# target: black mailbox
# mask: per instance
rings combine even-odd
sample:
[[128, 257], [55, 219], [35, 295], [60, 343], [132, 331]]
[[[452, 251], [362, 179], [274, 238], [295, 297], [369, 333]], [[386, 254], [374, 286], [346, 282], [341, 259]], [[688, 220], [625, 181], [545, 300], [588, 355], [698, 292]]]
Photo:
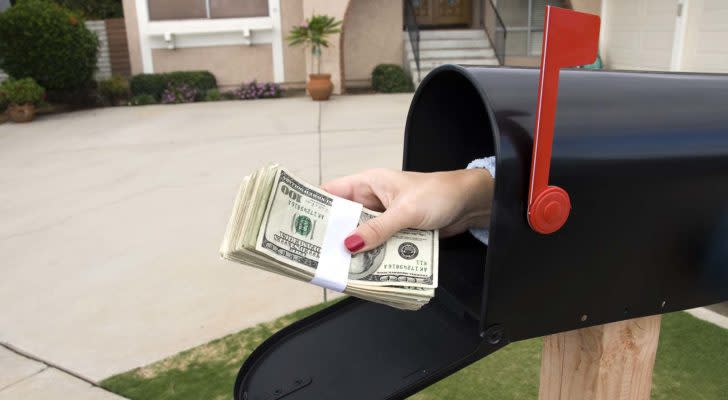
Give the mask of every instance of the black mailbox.
[[234, 388], [236, 400], [299, 399], [402, 399], [512, 342], [593, 325], [702, 306], [728, 300], [728, 75], [613, 72], [570, 70], [561, 73], [550, 180], [569, 191], [572, 207], [568, 222], [551, 236], [534, 232], [528, 223], [526, 214], [539, 69], [441, 67], [430, 74], [418, 88], [407, 117], [403, 169], [427, 172], [460, 169], [473, 159], [495, 154], [498, 160], [489, 248], [466, 234], [440, 241], [440, 286], [433, 301], [418, 312], [408, 312], [349, 298], [284, 329], [262, 344], [243, 365]]

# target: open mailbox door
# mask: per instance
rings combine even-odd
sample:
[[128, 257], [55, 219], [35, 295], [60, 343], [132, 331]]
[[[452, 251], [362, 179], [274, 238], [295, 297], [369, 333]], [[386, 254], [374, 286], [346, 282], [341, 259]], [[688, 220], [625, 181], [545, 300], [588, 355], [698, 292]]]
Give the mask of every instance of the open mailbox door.
[[402, 399], [514, 341], [632, 318], [681, 310], [728, 300], [728, 75], [615, 72], [572, 70], [561, 72], [549, 180], [568, 191], [571, 208], [563, 226], [549, 234], [536, 233], [529, 223], [528, 213], [539, 69], [442, 67], [428, 75], [415, 93], [407, 119], [403, 169], [426, 172], [461, 169], [473, 159], [497, 155], [497, 175], [488, 248], [466, 234], [440, 241], [440, 285], [431, 303], [415, 313], [349, 298], [279, 331], [254, 351], [242, 366], [233, 392], [236, 400]]

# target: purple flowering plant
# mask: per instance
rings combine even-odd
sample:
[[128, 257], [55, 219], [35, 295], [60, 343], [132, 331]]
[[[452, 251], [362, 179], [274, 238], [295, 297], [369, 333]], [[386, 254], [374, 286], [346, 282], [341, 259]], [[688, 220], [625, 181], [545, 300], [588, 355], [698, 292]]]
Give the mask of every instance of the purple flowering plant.
[[259, 83], [255, 80], [248, 83], [244, 83], [241, 87], [233, 91], [234, 97], [242, 100], [253, 99], [275, 98], [282, 97], [284, 90], [278, 84], [269, 82], [265, 83]]
[[161, 96], [161, 103], [164, 104], [189, 103], [194, 102], [198, 94], [197, 90], [189, 85], [184, 83], [176, 84], [169, 83]]

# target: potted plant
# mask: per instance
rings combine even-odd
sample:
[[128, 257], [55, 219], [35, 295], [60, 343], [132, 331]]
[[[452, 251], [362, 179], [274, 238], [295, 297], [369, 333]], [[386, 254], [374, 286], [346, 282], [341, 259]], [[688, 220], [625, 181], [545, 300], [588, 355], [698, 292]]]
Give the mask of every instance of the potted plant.
[[31, 78], [25, 78], [16, 80], [12, 79], [7, 80], [0, 85], [0, 91], [1, 95], [9, 105], [7, 111], [10, 119], [16, 122], [29, 122], [34, 118], [36, 111], [36, 106], [43, 101], [46, 91]]
[[313, 15], [302, 25], [293, 27], [287, 39], [290, 46], [304, 45], [311, 48], [311, 53], [316, 66], [316, 73], [309, 74], [309, 80], [306, 87], [313, 100], [328, 100], [333, 90], [333, 85], [330, 74], [321, 74], [321, 56], [323, 47], [329, 47], [328, 35], [341, 32], [340, 27], [343, 21], [336, 21], [334, 17], [323, 15]]

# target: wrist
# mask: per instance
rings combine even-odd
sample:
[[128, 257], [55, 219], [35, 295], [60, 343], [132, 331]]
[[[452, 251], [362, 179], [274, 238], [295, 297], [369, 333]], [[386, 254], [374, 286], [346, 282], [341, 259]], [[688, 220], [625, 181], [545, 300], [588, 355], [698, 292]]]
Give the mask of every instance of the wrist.
[[463, 219], [468, 228], [489, 228], [494, 190], [494, 179], [488, 170], [479, 168], [462, 170], [463, 178], [462, 188], [466, 196], [465, 207], [463, 215]]

